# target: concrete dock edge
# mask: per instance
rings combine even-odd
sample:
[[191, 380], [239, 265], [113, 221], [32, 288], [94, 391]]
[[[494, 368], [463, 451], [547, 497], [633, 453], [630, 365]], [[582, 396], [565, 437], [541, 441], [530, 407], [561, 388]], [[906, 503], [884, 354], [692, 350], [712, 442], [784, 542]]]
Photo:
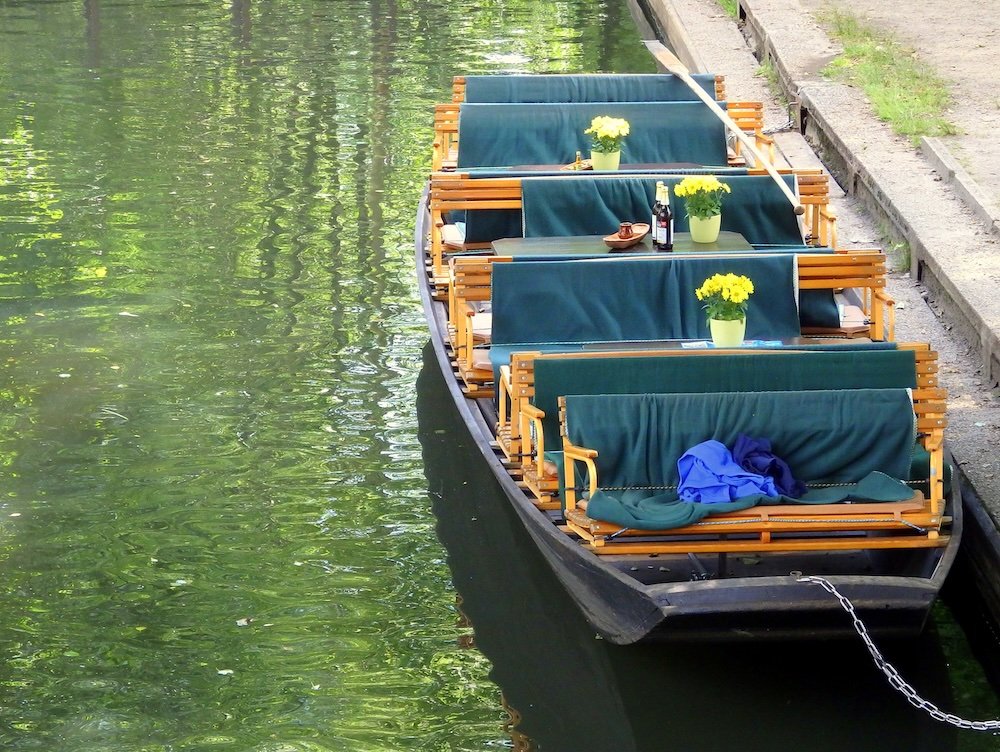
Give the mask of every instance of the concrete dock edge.
[[[786, 39], [777, 42], [768, 29], [769, 14], [781, 13], [781, 1], [739, 0], [739, 12], [744, 34], [759, 59], [770, 60], [781, 91], [795, 107], [791, 108], [793, 118], [827, 167], [847, 192], [860, 200], [870, 214], [892, 234], [909, 245], [911, 256], [911, 276], [919, 279], [954, 330], [975, 348], [986, 383], [984, 389], [1000, 385], [1000, 337], [973, 302], [984, 293], [968, 279], [954, 279], [950, 273], [947, 256], [934, 252], [941, 247], [941, 237], [927, 232], [927, 219], [912, 216], [913, 208], [886, 177], [885, 165], [868, 163], [874, 156], [856, 151], [838, 131], [848, 123], [826, 115], [825, 102], [831, 98], [828, 84], [814, 75], [823, 59], [832, 59], [831, 45], [810, 39], [804, 44], [816, 53], [804, 75], [783, 53], [782, 46]], [[1000, 529], [978, 492], [963, 472], [964, 506], [963, 571], [969, 574], [993, 621], [1000, 626]], [[990, 235], [1000, 234], [999, 213], [937, 139], [923, 139], [921, 151], [927, 161]], [[659, 24], [665, 41], [682, 61], [699, 61], [699, 56], [672, 0], [650, 0], [648, 6]], [[962, 456], [955, 456], [956, 468], [961, 472]], [[765, 7], [762, 13], [755, 12], [758, 5]], [[692, 64], [692, 70], [705, 70]]]

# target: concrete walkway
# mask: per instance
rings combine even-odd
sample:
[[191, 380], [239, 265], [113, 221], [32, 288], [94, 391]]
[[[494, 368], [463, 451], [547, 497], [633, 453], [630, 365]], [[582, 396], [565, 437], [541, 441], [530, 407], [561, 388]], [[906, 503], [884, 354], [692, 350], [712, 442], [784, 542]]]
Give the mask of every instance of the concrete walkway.
[[922, 148], [939, 174], [948, 181], [986, 229], [1000, 232], [1000, 161], [991, 157], [1000, 147], [1000, 95], [995, 76], [997, 54], [1000, 50], [1000, 4], [995, 0], [951, 0], [944, 4], [917, 0], [800, 0], [802, 6], [813, 18], [832, 8], [847, 12], [874, 27], [888, 32], [902, 44], [914, 51], [918, 61], [946, 82], [952, 101], [944, 115], [955, 127], [957, 133], [928, 139]]
[[[767, 128], [780, 131], [774, 135], [792, 166], [813, 166], [817, 155], [845, 192], [836, 204], [840, 245], [849, 247], [884, 247], [899, 271], [890, 280], [889, 291], [897, 300], [897, 340], [930, 341], [941, 359], [941, 383], [949, 390], [949, 428], [946, 437], [968, 489], [965, 548], [978, 575], [979, 587], [1000, 619], [1000, 404], [994, 392], [1000, 386], [1000, 232], [994, 222], [1000, 179], [994, 179], [991, 146], [1000, 146], [992, 134], [994, 112], [999, 115], [996, 86], [986, 79], [992, 71], [988, 55], [1000, 48], [1000, 40], [975, 49], [984, 56], [977, 81], [955, 81], [955, 107], [950, 115], [962, 132], [916, 148], [875, 117], [863, 93], [848, 85], [826, 79], [819, 72], [842, 50], [820, 27], [815, 17], [822, 0], [740, 0], [740, 22], [725, 13], [715, 0], [650, 0], [652, 11], [672, 48], [690, 69], [725, 74], [729, 98], [765, 101]], [[948, 24], [928, 19], [926, 3], [896, 0], [870, 19], [895, 33], [922, 54], [921, 36], [929, 49], [933, 45], [935, 67], [947, 76], [953, 69], [947, 57], [969, 55], [970, 45], [963, 36], [968, 28], [988, 28], [1000, 23], [982, 2], [954, 0], [940, 13], [962, 5], [964, 14], [978, 14], [986, 26], [957, 26], [945, 34]], [[882, 6], [877, 0], [832, 0], [833, 3], [858, 13]], [[767, 61], [777, 74], [779, 91], [774, 91], [761, 73], [761, 61]]]

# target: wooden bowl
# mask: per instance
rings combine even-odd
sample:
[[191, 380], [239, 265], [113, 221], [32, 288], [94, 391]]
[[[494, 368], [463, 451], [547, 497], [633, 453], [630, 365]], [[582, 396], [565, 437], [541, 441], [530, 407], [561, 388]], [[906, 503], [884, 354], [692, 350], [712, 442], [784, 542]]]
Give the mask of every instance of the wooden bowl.
[[625, 249], [640, 243], [648, 233], [650, 229], [650, 225], [645, 223], [632, 223], [632, 236], [625, 238], [620, 237], [619, 233], [615, 233], [604, 237], [603, 240], [610, 248], [617, 249]]

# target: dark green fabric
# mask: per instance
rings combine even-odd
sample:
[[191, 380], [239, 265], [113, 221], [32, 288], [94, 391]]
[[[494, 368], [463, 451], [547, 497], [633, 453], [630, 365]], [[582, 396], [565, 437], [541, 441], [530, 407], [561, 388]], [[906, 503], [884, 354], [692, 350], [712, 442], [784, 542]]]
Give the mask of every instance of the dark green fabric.
[[725, 128], [716, 115], [702, 102], [652, 102], [648, 103], [512, 104], [461, 104], [457, 167], [463, 169], [467, 167], [566, 164], [572, 161], [577, 150], [589, 156], [591, 141], [584, 133], [595, 116], [623, 117], [630, 122], [631, 133], [623, 142], [622, 163], [692, 162], [697, 164], [726, 166], [727, 156]]
[[[534, 103], [692, 101], [699, 98], [684, 81], [671, 74], [542, 74], [538, 75], [466, 75], [465, 101], [472, 103]], [[711, 74], [694, 74], [690, 77], [711, 96], [715, 98], [715, 76]]]
[[[930, 476], [930, 454], [918, 443], [914, 447], [911, 459], [910, 479], [917, 481], [924, 481], [924, 487]], [[953, 468], [951, 463], [943, 463], [944, 485], [944, 492], [945, 496], [950, 495], [953, 475]], [[922, 489], [926, 492], [926, 488]]]
[[[689, 232], [689, 226], [683, 201], [673, 194], [674, 187], [684, 178], [674, 176], [644, 177], [606, 175], [577, 176], [572, 180], [556, 178], [525, 178], [522, 182], [524, 237], [541, 237], [579, 235], [605, 235], [615, 231], [622, 221], [647, 221], [654, 198], [656, 181], [661, 180], [670, 188], [675, 232]], [[802, 247], [803, 240], [798, 220], [790, 203], [770, 176], [736, 175], [722, 178], [732, 192], [724, 196], [721, 230], [741, 233], [749, 243]], [[795, 177], [791, 175], [782, 177], [792, 192], [796, 190]]]
[[[590, 170], [579, 173], [563, 170], [561, 166], [557, 169], [519, 169], [512, 167], [471, 167], [462, 171], [471, 179], [523, 177], [572, 177], [577, 176], [592, 177], [594, 173]], [[709, 170], [702, 166], [694, 167], [661, 167], [654, 169], [637, 167], [632, 168], [625, 164], [616, 171], [614, 175], [645, 176], [664, 176], [713, 174], [718, 176], [729, 175], [748, 175], [748, 169], [742, 167], [714, 166]]]
[[[454, 217], [449, 216], [449, 221], [464, 221], [465, 243], [479, 243], [490, 242], [502, 238], [523, 236], [523, 222], [521, 209], [505, 210], [490, 209], [472, 211], [454, 212]], [[469, 171], [470, 178], [477, 179], [504, 177], [520, 177], [524, 178], [553, 177], [567, 178], [567, 171], [526, 171], [486, 168], [474, 168]], [[672, 168], [657, 171], [643, 170], [621, 170], [615, 174], [642, 176], [651, 176], [655, 179], [661, 179], [665, 176], [673, 176], [689, 174], [706, 174], [705, 168]], [[728, 180], [730, 176], [746, 176], [746, 168], [712, 168], [711, 174], [723, 176]], [[593, 173], [588, 173], [579, 176], [570, 174], [571, 177], [593, 178]]]
[[492, 344], [497, 345], [522, 344], [546, 343], [601, 342], [708, 338], [707, 317], [693, 292], [712, 274], [731, 272], [748, 276], [757, 289], [748, 302], [747, 335], [748, 339], [784, 339], [799, 336], [798, 315], [794, 298], [794, 258], [782, 255], [703, 258], [667, 255], [659, 257], [615, 257], [594, 260], [525, 262], [494, 265], [492, 276]]
[[836, 252], [834, 249], [826, 246], [812, 246], [801, 243], [797, 244], [770, 244], [758, 243], [753, 245], [755, 251], [763, 252], [784, 253], [804, 253], [831, 254]]
[[817, 289], [799, 290], [799, 315], [801, 327], [810, 327], [840, 328], [840, 313], [835, 299], [833, 290]]
[[500, 238], [521, 237], [523, 224], [522, 211], [518, 209], [492, 209], [488, 210], [471, 210], [465, 212], [464, 225], [465, 243], [489, 243]]
[[[677, 461], [691, 446], [714, 439], [731, 448], [740, 434], [770, 439], [774, 453], [786, 460], [794, 475], [808, 485], [862, 483], [862, 489], [812, 489], [798, 501], [779, 497], [769, 502], [827, 503], [859, 496], [871, 500], [887, 501], [909, 498], [909, 488], [891, 479], [904, 478], [909, 471], [916, 424], [906, 389], [827, 390], [731, 393], [608, 395], [567, 395], [566, 400], [566, 432], [571, 443], [598, 451], [596, 461], [601, 492], [589, 501], [589, 516], [641, 528], [658, 528], [690, 523], [690, 514], [703, 515], [744, 508], [764, 500], [756, 496], [729, 504], [692, 504], [679, 501], [675, 490], [678, 483]], [[871, 477], [874, 472], [888, 477]]]
[[656, 493], [638, 490], [619, 492], [597, 491], [587, 507], [588, 516], [628, 528], [654, 530], [667, 529], [692, 524], [713, 514], [741, 511], [757, 505], [792, 504], [825, 504], [849, 501], [863, 502], [867, 501], [878, 502], [904, 501], [912, 497], [914, 491], [906, 484], [881, 473], [872, 473], [857, 482], [832, 488], [810, 491], [800, 498], [749, 495], [730, 503], [708, 504], [683, 501], [674, 493]]
[[574, 357], [570, 354], [563, 358], [539, 359], [534, 364], [534, 397], [531, 403], [546, 414], [543, 421], [546, 449], [561, 449], [558, 425], [558, 396], [569, 395], [789, 391], [803, 391], [831, 389], [915, 388], [915, 354], [911, 351], [891, 350], [887, 351], [860, 351], [755, 353], [751, 351], [715, 356], [700, 354], [642, 357]]

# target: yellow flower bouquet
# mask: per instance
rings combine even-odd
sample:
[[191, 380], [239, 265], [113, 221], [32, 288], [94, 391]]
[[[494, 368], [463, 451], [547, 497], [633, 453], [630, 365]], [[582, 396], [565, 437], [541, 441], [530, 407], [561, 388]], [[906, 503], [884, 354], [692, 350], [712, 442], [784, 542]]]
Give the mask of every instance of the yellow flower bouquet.
[[732, 192], [730, 187], [713, 176], [694, 175], [685, 177], [674, 189], [675, 195], [685, 200], [687, 216], [706, 219], [720, 214], [723, 194]]
[[754, 292], [754, 287], [752, 282], [748, 277], [731, 273], [714, 275], [703, 282], [702, 286], [695, 290], [696, 297], [703, 303], [709, 319], [732, 321], [745, 319], [749, 296]]
[[583, 132], [592, 136], [592, 151], [607, 153], [620, 151], [622, 143], [622, 139], [630, 134], [630, 127], [627, 120], [605, 116], [596, 116], [592, 121], [590, 127]]

